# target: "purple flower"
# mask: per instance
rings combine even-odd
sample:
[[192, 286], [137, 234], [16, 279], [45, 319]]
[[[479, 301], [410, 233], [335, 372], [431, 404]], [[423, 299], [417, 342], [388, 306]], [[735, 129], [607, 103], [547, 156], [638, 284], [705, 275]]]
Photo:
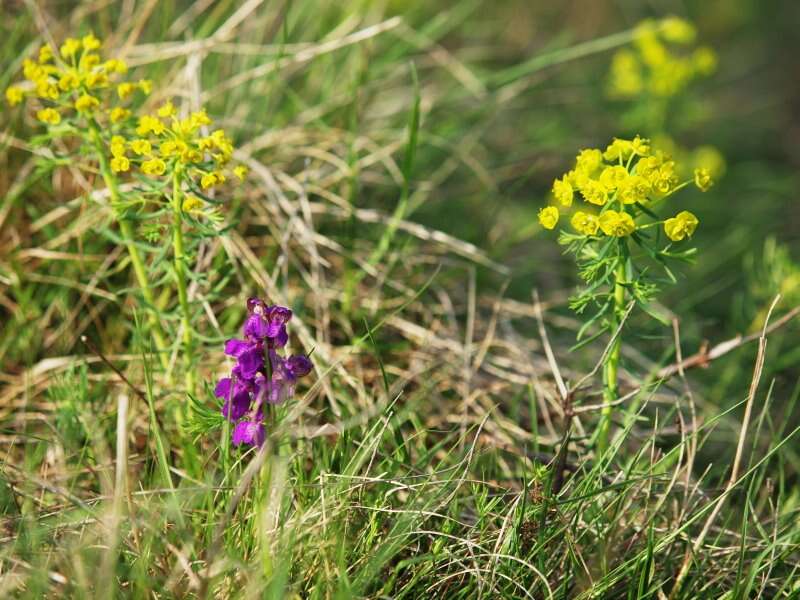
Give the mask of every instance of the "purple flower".
[[297, 379], [309, 373], [313, 365], [307, 356], [297, 355], [282, 358], [275, 350], [284, 347], [288, 340], [287, 323], [292, 319], [292, 311], [286, 307], [271, 305], [257, 298], [248, 298], [247, 303], [248, 314], [243, 327], [244, 340], [232, 339], [225, 341], [225, 354], [238, 359], [229, 377], [221, 379], [215, 389], [215, 395], [223, 400], [222, 414], [235, 424], [233, 435], [233, 444], [261, 445], [265, 439], [264, 422], [265, 405], [282, 403], [293, 396]]
[[265, 439], [264, 423], [244, 420], [236, 424], [232, 436], [232, 443], [236, 446], [243, 444], [247, 444], [257, 446], [261, 446]]
[[229, 420], [234, 421], [242, 417], [247, 413], [250, 403], [250, 395], [247, 386], [238, 381], [232, 386], [232, 382], [231, 378], [224, 378], [220, 380], [215, 389], [215, 396], [224, 400], [222, 412]]

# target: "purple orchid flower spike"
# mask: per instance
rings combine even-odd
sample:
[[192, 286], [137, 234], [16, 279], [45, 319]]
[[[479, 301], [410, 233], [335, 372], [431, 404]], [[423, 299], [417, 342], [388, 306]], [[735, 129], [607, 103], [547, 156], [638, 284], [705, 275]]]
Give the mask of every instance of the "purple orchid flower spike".
[[237, 359], [229, 377], [221, 378], [215, 389], [215, 396], [223, 401], [222, 412], [225, 417], [235, 423], [232, 439], [234, 445], [247, 445], [260, 446], [264, 442], [266, 435], [264, 424], [265, 406], [283, 403], [293, 396], [297, 380], [311, 372], [313, 365], [305, 355], [280, 356], [276, 350], [284, 347], [288, 340], [287, 324], [292, 319], [292, 311], [286, 307], [268, 304], [259, 298], [248, 298], [247, 303], [248, 315], [243, 326], [243, 339], [230, 339], [225, 342], [225, 354]]

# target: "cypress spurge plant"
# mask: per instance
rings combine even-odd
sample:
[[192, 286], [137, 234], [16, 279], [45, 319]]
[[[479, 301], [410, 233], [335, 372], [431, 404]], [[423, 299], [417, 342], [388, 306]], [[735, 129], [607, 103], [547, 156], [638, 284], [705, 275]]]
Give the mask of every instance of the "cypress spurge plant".
[[[600, 334], [607, 332], [613, 337], [603, 367], [604, 406], [595, 439], [598, 452], [602, 454], [608, 447], [613, 403], [618, 397], [618, 375], [623, 334], [621, 327], [627, 307], [632, 301], [653, 315], [649, 306], [662, 282], [676, 282], [669, 263], [691, 260], [696, 250], [686, 245], [700, 222], [691, 211], [682, 210], [667, 218], [659, 217], [658, 212], [667, 208], [676, 192], [693, 183], [703, 192], [710, 188], [712, 180], [707, 169], [697, 168], [691, 180], [679, 181], [677, 164], [666, 153], [651, 147], [648, 140], [637, 136], [631, 140], [616, 139], [605, 149], [584, 149], [577, 156], [575, 167], [554, 182], [552, 190], [555, 204], [539, 210], [539, 222], [545, 229], [555, 229], [563, 213], [571, 213], [570, 222], [572, 231], [560, 231], [559, 242], [576, 257], [580, 276], [586, 285], [570, 302], [571, 308], [587, 318], [578, 333], [579, 340], [594, 326], [600, 325]], [[581, 210], [572, 210], [575, 198], [581, 199], [585, 205]]]
[[[192, 315], [187, 292], [191, 254], [184, 235], [188, 222], [201, 233], [214, 233], [213, 223], [219, 220], [219, 213], [205, 192], [224, 183], [230, 173], [243, 180], [246, 173], [244, 166], [231, 167], [233, 144], [222, 130], [209, 131], [212, 122], [204, 110], [181, 115], [172, 102], [166, 102], [150, 115], [135, 105], [153, 91], [151, 81], [127, 79], [128, 68], [124, 61], [117, 59], [104, 60], [99, 51], [102, 44], [94, 35], [89, 34], [80, 39], [68, 38], [57, 51], [47, 45], [42, 46], [35, 58], [26, 59], [23, 64], [24, 81], [6, 89], [6, 102], [12, 107], [29, 99], [37, 120], [46, 126], [46, 133], [37, 139], [38, 143], [66, 149], [57, 159], [81, 168], [91, 175], [99, 175], [108, 191], [110, 205], [129, 255], [136, 280], [146, 306], [148, 327], [163, 368], [169, 375], [168, 337], [159, 315], [154, 286], [147, 274], [156, 268], [145, 263], [137, 238], [136, 222], [146, 221], [152, 235], [163, 227], [170, 228], [173, 263], [171, 280], [177, 293], [181, 325], [181, 337], [187, 392], [194, 395], [196, 384], [193, 361]], [[161, 237], [149, 235], [150, 241]], [[211, 223], [212, 227], [204, 226], [203, 221]]]

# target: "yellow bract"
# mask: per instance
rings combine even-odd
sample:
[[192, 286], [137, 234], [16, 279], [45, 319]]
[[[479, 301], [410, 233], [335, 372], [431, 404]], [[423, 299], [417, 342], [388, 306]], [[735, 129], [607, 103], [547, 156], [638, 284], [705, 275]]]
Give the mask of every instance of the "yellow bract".
[[204, 204], [202, 200], [193, 195], [186, 195], [182, 203], [181, 209], [185, 212], [200, 212]]
[[247, 175], [248, 171], [247, 167], [243, 165], [237, 165], [233, 170], [234, 175], [241, 181], [243, 181]]
[[144, 136], [150, 133], [157, 135], [163, 134], [166, 129], [164, 123], [157, 118], [149, 115], [145, 115], [140, 118], [135, 132], [140, 136]]
[[63, 59], [68, 59], [74, 57], [81, 48], [81, 41], [73, 38], [67, 38], [60, 48], [60, 53]]
[[695, 184], [700, 190], [704, 192], [708, 190], [712, 186], [714, 182], [709, 169], [705, 168], [697, 168], [694, 172], [694, 180]]
[[6, 89], [5, 94], [6, 100], [8, 104], [12, 107], [22, 102], [24, 98], [24, 93], [22, 89], [14, 86], [11, 86]]
[[145, 161], [141, 164], [141, 169], [145, 174], [156, 175], [163, 175], [166, 170], [166, 164], [162, 159], [154, 158], [149, 160]]
[[597, 233], [599, 226], [599, 222], [597, 216], [581, 211], [577, 211], [573, 216], [570, 222], [575, 230], [585, 235], [594, 235]]
[[117, 172], [127, 172], [130, 168], [130, 162], [128, 158], [123, 156], [116, 156], [112, 159], [110, 164], [112, 171]]
[[559, 218], [559, 212], [557, 208], [553, 206], [549, 206], [539, 210], [538, 216], [539, 222], [544, 228], [550, 230], [554, 229], [558, 222]]
[[599, 228], [607, 235], [617, 237], [623, 237], [629, 235], [635, 231], [635, 224], [631, 215], [625, 212], [620, 212], [612, 210], [607, 210], [599, 216]]
[[91, 111], [99, 106], [99, 101], [96, 97], [86, 94], [84, 94], [75, 101], [75, 109], [80, 112], [87, 112]]
[[556, 179], [553, 184], [552, 191], [555, 198], [560, 204], [566, 207], [571, 206], [573, 199], [573, 194], [574, 194], [572, 186], [566, 179]]
[[131, 111], [127, 109], [120, 107], [115, 107], [110, 111], [109, 116], [112, 123], [117, 123], [126, 119], [131, 116]]
[[130, 146], [134, 153], [138, 155], [150, 154], [151, 150], [151, 145], [148, 140], [140, 139], [136, 139], [130, 142]]
[[61, 120], [61, 116], [59, 112], [52, 108], [47, 108], [37, 111], [37, 119], [45, 123], [53, 125], [59, 124]]
[[668, 238], [673, 241], [680, 241], [687, 237], [691, 237], [699, 223], [699, 221], [695, 215], [688, 211], [682, 211], [674, 217], [667, 219], [664, 224], [664, 229]]

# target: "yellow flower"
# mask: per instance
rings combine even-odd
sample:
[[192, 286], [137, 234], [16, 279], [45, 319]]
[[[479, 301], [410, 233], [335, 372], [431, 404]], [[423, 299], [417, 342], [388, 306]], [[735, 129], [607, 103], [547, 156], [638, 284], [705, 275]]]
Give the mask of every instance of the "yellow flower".
[[123, 156], [116, 156], [111, 160], [110, 164], [112, 171], [117, 172], [127, 172], [130, 168], [130, 162], [128, 158]]
[[633, 153], [639, 156], [643, 157], [648, 155], [650, 151], [650, 143], [649, 139], [642, 138], [637, 134], [631, 142], [631, 146]]
[[194, 128], [198, 128], [201, 126], [206, 126], [212, 124], [212, 120], [208, 116], [204, 108], [202, 110], [194, 112], [190, 115], [190, 119]]
[[148, 140], [140, 139], [136, 139], [131, 142], [130, 146], [134, 153], [138, 155], [150, 154], [151, 150], [151, 145]]
[[91, 32], [82, 38], [82, 42], [83, 48], [87, 51], [94, 50], [100, 48], [101, 44], [100, 40], [95, 37]]
[[571, 220], [571, 224], [576, 231], [585, 235], [594, 235], [597, 233], [599, 225], [598, 219], [595, 215], [581, 211], [577, 211], [573, 216]]
[[563, 206], [568, 207], [572, 204], [574, 192], [571, 184], [566, 179], [556, 179], [553, 184], [552, 191], [556, 200]]
[[53, 125], [57, 125], [61, 120], [61, 115], [55, 109], [51, 108], [47, 108], [37, 111], [37, 119], [45, 123]]
[[634, 53], [629, 50], [621, 50], [614, 54], [610, 67], [609, 87], [611, 96], [623, 98], [628, 98], [633, 97], [641, 93], [643, 85], [641, 66]]
[[601, 206], [605, 204], [608, 200], [608, 192], [604, 185], [595, 180], [588, 180], [581, 188], [581, 193], [586, 201], [593, 204]]
[[549, 206], [539, 210], [538, 215], [539, 223], [546, 229], [550, 230], [554, 229], [558, 222], [560, 214], [557, 208], [553, 206]]
[[618, 187], [618, 196], [624, 204], [633, 204], [639, 202], [645, 202], [650, 192], [650, 185], [646, 178], [639, 175], [631, 175]]
[[52, 49], [49, 45], [45, 45], [40, 47], [38, 61], [41, 65], [49, 62], [53, 59], [53, 53]]
[[696, 34], [696, 29], [691, 23], [684, 19], [674, 16], [669, 16], [661, 20], [660, 27], [661, 33], [666, 41], [678, 44], [690, 44], [694, 41]]
[[233, 173], [240, 181], [244, 180], [248, 172], [248, 168], [243, 165], [238, 165], [233, 169]]
[[200, 199], [193, 195], [187, 195], [184, 199], [181, 207], [184, 212], [201, 212], [201, 210], [204, 205]]
[[81, 49], [81, 41], [77, 39], [73, 38], [67, 38], [64, 42], [60, 48], [60, 53], [63, 59], [68, 59], [74, 57], [77, 52]]
[[23, 75], [28, 81], [37, 82], [44, 78], [46, 80], [47, 74], [42, 66], [31, 60], [26, 58], [23, 62]]
[[110, 119], [112, 123], [117, 123], [121, 121], [126, 119], [131, 116], [131, 111], [127, 109], [120, 107], [114, 107], [110, 112]]
[[623, 237], [631, 234], [635, 229], [635, 224], [631, 216], [625, 212], [619, 212], [612, 210], [608, 210], [601, 214], [599, 218], [599, 228], [607, 235], [617, 237]]
[[164, 118], [175, 116], [176, 110], [172, 102], [168, 101], [160, 106], [157, 111], [158, 116]]
[[705, 168], [696, 168], [694, 171], [694, 180], [695, 184], [700, 190], [704, 192], [708, 190], [712, 186], [714, 182], [709, 169]]
[[691, 59], [694, 70], [701, 76], [707, 76], [711, 74], [716, 70], [718, 61], [715, 51], [708, 47], [704, 46], [696, 49], [693, 53]]
[[628, 172], [624, 167], [618, 165], [614, 166], [606, 167], [600, 173], [599, 181], [605, 188], [608, 192], [612, 192], [618, 188], [628, 177]]
[[128, 72], [128, 67], [126, 63], [122, 60], [118, 59], [111, 59], [106, 61], [103, 65], [103, 69], [108, 73], [124, 74]]
[[136, 132], [138, 135], [143, 136], [151, 132], [157, 135], [163, 134], [166, 129], [162, 121], [155, 117], [149, 115], [140, 116]]
[[59, 92], [57, 86], [51, 83], [46, 80], [42, 80], [37, 83], [37, 96], [41, 98], [52, 100], [56, 100], [59, 96]]
[[117, 93], [120, 99], [124, 100], [126, 98], [136, 89], [135, 85], [129, 82], [124, 82], [117, 85]]
[[15, 86], [11, 86], [6, 89], [5, 93], [5, 97], [8, 104], [12, 107], [22, 102], [24, 98], [24, 93], [22, 89]]
[[699, 223], [699, 221], [695, 215], [688, 211], [680, 211], [675, 217], [667, 219], [664, 224], [664, 229], [668, 238], [673, 241], [680, 241], [687, 237], [691, 237]]
[[675, 170], [675, 165], [674, 161], [666, 161], [660, 166], [658, 170], [654, 172], [651, 178], [651, 184], [655, 190], [662, 194], [667, 194], [673, 190], [677, 185], [679, 180]]
[[576, 159], [576, 171], [583, 171], [588, 176], [592, 175], [602, 164], [602, 153], [597, 149], [585, 149], [580, 151]]
[[213, 186], [218, 182], [217, 177], [215, 173], [204, 173], [201, 178], [201, 186], [203, 189], [207, 189]]
[[165, 141], [160, 144], [159, 150], [162, 157], [167, 158], [178, 155], [183, 154], [188, 148], [187, 144], [184, 141], [171, 139]]
[[111, 141], [110, 148], [111, 154], [115, 157], [121, 157], [125, 156], [126, 148], [124, 139], [119, 136], [114, 136]]
[[155, 175], [162, 175], [166, 170], [166, 165], [164, 161], [157, 158], [153, 158], [142, 163], [141, 166], [142, 171], [146, 174]]
[[99, 101], [96, 97], [86, 94], [82, 94], [75, 102], [75, 109], [80, 112], [88, 112], [99, 106]]
[[77, 73], [72, 69], [70, 69], [61, 76], [58, 83], [59, 88], [63, 91], [70, 91], [76, 89], [80, 86], [80, 79]]
[[605, 159], [609, 161], [615, 161], [622, 159], [623, 161], [628, 159], [634, 151], [632, 141], [620, 139], [615, 137], [612, 142], [606, 149], [602, 156]]
[[89, 72], [95, 67], [100, 64], [100, 59], [99, 55], [95, 54], [83, 54], [79, 62], [79, 70], [83, 72]]
[[108, 86], [108, 77], [105, 73], [101, 72], [91, 72], [86, 75], [85, 80], [86, 86], [90, 88], [103, 87]]
[[138, 84], [137, 84], [140, 89], [145, 95], [149, 95], [152, 91], [152, 80], [139, 80]]

